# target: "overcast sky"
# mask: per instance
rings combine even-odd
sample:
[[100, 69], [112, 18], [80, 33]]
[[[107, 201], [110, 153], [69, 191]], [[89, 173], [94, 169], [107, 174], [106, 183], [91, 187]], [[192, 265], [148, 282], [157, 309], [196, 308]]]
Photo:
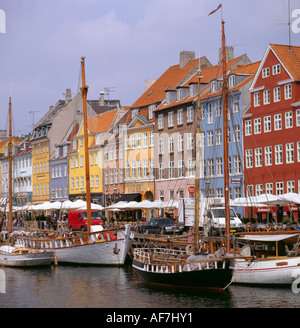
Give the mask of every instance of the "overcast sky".
[[[63, 99], [66, 88], [72, 88], [73, 97], [78, 90], [81, 55], [86, 57], [86, 82], [89, 87], [88, 99], [98, 99], [101, 91], [107, 87], [114, 88], [109, 98], [120, 99], [123, 106], [131, 106], [144, 90], [144, 79], [156, 79], [170, 66], [178, 64], [180, 51], [185, 50], [195, 51], [196, 57], [205, 56], [216, 65], [221, 39], [220, 11], [208, 17], [209, 12], [216, 9], [221, 0], [0, 0], [0, 8], [6, 13], [6, 33], [0, 34], [0, 108], [1, 114], [0, 129], [7, 129], [8, 98], [12, 96], [13, 118], [13, 134], [18, 135], [31, 131], [33, 116], [29, 111], [34, 111], [34, 123], [38, 121], [58, 99]], [[268, 43], [288, 44], [288, 0], [223, 0], [223, 15], [225, 22], [226, 44], [234, 46], [236, 56], [246, 53], [253, 62], [261, 59]], [[292, 45], [300, 45], [300, 34], [291, 33]], [[300, 0], [291, 0], [291, 12], [300, 6]]]

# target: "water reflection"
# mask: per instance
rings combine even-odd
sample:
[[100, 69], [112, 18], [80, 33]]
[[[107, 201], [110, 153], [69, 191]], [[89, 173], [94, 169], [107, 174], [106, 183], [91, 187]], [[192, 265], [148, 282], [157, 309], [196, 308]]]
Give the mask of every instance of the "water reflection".
[[6, 293], [0, 293], [0, 308], [10, 307], [21, 308], [25, 307], [56, 308], [90, 308], [94, 307], [101, 308], [209, 308], [278, 307], [300, 307], [299, 295], [292, 293], [290, 288], [283, 289], [247, 287], [231, 285], [225, 292], [206, 292], [195, 290], [182, 290], [148, 285], [143, 282], [130, 266], [119, 268], [94, 267], [59, 266], [50, 268], [28, 269], [1, 268], [5, 273]]

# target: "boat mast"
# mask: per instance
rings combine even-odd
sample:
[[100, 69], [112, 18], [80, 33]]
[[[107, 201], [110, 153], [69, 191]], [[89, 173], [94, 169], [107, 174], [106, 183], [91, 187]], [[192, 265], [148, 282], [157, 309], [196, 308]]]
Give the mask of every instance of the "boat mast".
[[196, 157], [195, 155], [196, 160], [195, 167], [196, 165], [195, 176], [195, 213], [194, 234], [194, 252], [196, 252], [198, 247], [199, 237], [199, 222], [200, 188], [200, 122], [201, 118], [200, 101], [200, 88], [201, 70], [200, 57], [199, 59], [198, 82], [198, 95], [197, 108], [196, 139], [195, 137], [196, 143]]
[[91, 231], [91, 205], [90, 184], [89, 159], [88, 146], [88, 139], [87, 118], [87, 112], [86, 101], [87, 97], [88, 87], [85, 83], [85, 60], [84, 62], [85, 57], [81, 57], [81, 65], [82, 81], [82, 85], [81, 92], [83, 100], [83, 114], [84, 136], [84, 145], [85, 163], [85, 167], [86, 187], [86, 191], [87, 213], [87, 227], [89, 234]]
[[11, 97], [9, 97], [9, 131], [8, 148], [8, 152], [9, 172], [9, 230], [8, 228], [9, 235], [12, 231], [12, 124], [11, 105]]
[[226, 247], [226, 252], [230, 252], [230, 244], [229, 240], [230, 236], [230, 209], [229, 204], [230, 200], [229, 195], [229, 173], [228, 150], [228, 112], [227, 107], [228, 99], [227, 101], [228, 93], [228, 88], [226, 70], [226, 58], [225, 35], [225, 26], [224, 28], [225, 23], [222, 18], [222, 50], [223, 56], [222, 60], [223, 68], [223, 86], [222, 90], [223, 102], [223, 126], [224, 148], [224, 182], [225, 204], [225, 217], [226, 225], [225, 229]]

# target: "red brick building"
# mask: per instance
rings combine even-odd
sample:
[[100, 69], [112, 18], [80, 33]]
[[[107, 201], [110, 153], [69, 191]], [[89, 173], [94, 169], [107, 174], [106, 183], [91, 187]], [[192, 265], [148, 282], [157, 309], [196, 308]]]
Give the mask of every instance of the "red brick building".
[[[300, 193], [300, 47], [284, 45], [270, 44], [266, 50], [249, 91], [251, 95], [251, 106], [243, 116], [244, 134], [244, 160], [245, 194], [257, 196], [264, 193], [276, 195], [291, 192]], [[291, 208], [276, 208], [271, 215], [280, 222], [282, 218], [291, 216], [290, 212]], [[298, 208], [293, 206], [294, 217], [298, 218]], [[257, 209], [262, 213], [264, 209]]]

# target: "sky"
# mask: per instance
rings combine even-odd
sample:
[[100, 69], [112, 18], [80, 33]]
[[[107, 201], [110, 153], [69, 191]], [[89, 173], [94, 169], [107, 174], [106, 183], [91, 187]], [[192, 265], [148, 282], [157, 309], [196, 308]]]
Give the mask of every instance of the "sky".
[[[168, 67], [178, 64], [180, 51], [186, 50], [195, 52], [196, 57], [205, 56], [214, 66], [218, 62], [218, 49], [221, 45], [221, 10], [208, 17], [208, 13], [217, 8], [221, 0], [0, 0], [0, 7], [5, 13], [5, 33], [0, 33], [0, 130], [8, 129], [8, 103], [11, 96], [13, 115], [13, 135], [27, 134], [32, 131], [33, 123], [37, 123], [49, 109], [53, 105], [60, 99], [64, 99], [65, 89], [71, 88], [73, 97], [80, 89], [80, 57], [85, 56], [86, 76], [86, 83], [89, 87], [88, 92], [88, 99], [98, 99], [103, 88], [110, 88], [111, 92], [104, 98], [119, 99], [122, 106], [130, 106], [144, 93], [144, 79], [157, 79]], [[223, 0], [222, 14], [225, 21], [226, 45], [234, 47], [235, 57], [246, 53], [252, 62], [261, 60], [268, 44], [273, 43], [288, 44], [289, 40], [288, 19], [295, 20], [288, 12], [288, 0]], [[291, 44], [300, 46], [300, 33], [290, 32]], [[300, 0], [290, 0], [290, 12], [300, 7]]]

